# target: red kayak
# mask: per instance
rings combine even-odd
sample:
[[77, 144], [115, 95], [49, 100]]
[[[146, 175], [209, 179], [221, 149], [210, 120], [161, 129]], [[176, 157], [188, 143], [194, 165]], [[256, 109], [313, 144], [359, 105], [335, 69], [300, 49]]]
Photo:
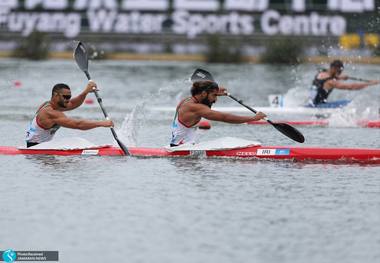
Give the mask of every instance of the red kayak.
[[[198, 157], [221, 158], [256, 159], [279, 160], [304, 161], [311, 162], [355, 163], [380, 164], [380, 149], [338, 148], [305, 147], [279, 146], [249, 146], [243, 148], [220, 150], [199, 150], [193, 151], [189, 150], [177, 151], [172, 152], [164, 148], [148, 148], [132, 147], [128, 148], [131, 156], [138, 157]], [[82, 155], [105, 156], [123, 156], [122, 149], [112, 146], [104, 146], [86, 149], [61, 150], [51, 149], [47, 150], [43, 149], [21, 149], [14, 147], [4, 146], [0, 146], [0, 155], [52, 155], [63, 156]]]

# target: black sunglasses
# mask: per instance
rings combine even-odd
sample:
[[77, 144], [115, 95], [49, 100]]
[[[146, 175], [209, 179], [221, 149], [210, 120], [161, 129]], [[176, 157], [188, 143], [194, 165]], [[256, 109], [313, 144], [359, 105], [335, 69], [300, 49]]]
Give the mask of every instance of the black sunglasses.
[[57, 94], [61, 95], [65, 100], [70, 100], [71, 99], [71, 95], [64, 95], [60, 93]]

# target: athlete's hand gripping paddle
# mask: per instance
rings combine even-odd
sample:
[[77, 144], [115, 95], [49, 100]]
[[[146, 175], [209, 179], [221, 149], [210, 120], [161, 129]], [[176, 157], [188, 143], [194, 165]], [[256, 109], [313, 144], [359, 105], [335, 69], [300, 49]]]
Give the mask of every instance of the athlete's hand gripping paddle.
[[[266, 120], [266, 121], [283, 134], [297, 142], [302, 143], [306, 140], [305, 139], [302, 133], [295, 128], [285, 123], [276, 123], [266, 118], [263, 119]], [[198, 81], [207, 80], [214, 81], [214, 79], [211, 73], [203, 69], [196, 69], [192, 76], [191, 77], [191, 81], [194, 82]], [[226, 95], [246, 108], [256, 114], [258, 112], [257, 111], [250, 107], [246, 105], [240, 100], [239, 100], [230, 94], [228, 92]]]
[[[83, 45], [80, 41], [74, 51], [74, 57], [76, 62], [79, 67], [85, 74], [88, 80], [91, 80], [90, 73], [89, 75], [88, 68], [88, 54], [86, 49], [84, 45]], [[117, 135], [113, 127], [110, 127], [111, 131], [114, 138], [124, 153], [125, 155], [129, 156], [130, 154], [126, 146], [119, 140]], [[100, 107], [106, 119], [109, 120], [108, 114], [103, 106], [101, 97], [99, 95], [96, 89], [95, 88], [94, 92]]]

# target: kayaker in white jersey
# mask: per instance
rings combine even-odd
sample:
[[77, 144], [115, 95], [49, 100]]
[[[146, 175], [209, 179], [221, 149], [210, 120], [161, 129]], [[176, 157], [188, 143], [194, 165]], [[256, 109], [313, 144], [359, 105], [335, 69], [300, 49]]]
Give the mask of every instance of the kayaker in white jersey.
[[26, 143], [28, 148], [43, 142], [50, 141], [53, 137], [55, 133], [61, 126], [67, 128], [83, 130], [87, 130], [99, 127], [112, 127], [114, 123], [110, 120], [97, 121], [69, 118], [62, 112], [72, 110], [82, 105], [88, 93], [93, 92], [97, 87], [95, 82], [89, 81], [86, 87], [82, 93], [71, 99], [71, 91], [68, 85], [60, 83], [55, 85], [52, 90], [52, 94], [51, 99], [40, 106], [28, 127], [26, 135]]
[[220, 88], [216, 82], [207, 80], [203, 81], [198, 81], [193, 83], [191, 90], [192, 97], [187, 98], [180, 102], [176, 109], [175, 117], [172, 123], [172, 136], [170, 146], [173, 147], [186, 143], [195, 144], [195, 137], [196, 127], [202, 117], [209, 120], [219, 121], [229, 123], [237, 124], [260, 120], [266, 117], [265, 113], [259, 112], [254, 116], [240, 116], [217, 111], [211, 109], [212, 105], [217, 101], [217, 96], [222, 96], [226, 95], [226, 89]]

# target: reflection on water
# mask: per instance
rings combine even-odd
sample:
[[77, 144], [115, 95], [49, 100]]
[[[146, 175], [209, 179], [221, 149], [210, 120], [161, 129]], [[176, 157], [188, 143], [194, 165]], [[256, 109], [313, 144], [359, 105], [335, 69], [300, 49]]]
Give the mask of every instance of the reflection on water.
[[30, 161], [34, 164], [47, 171], [51, 170], [54, 171], [66, 171], [68, 167], [80, 167], [83, 160], [82, 159], [75, 156], [66, 157], [49, 155], [26, 155], [25, 158], [26, 159]]

